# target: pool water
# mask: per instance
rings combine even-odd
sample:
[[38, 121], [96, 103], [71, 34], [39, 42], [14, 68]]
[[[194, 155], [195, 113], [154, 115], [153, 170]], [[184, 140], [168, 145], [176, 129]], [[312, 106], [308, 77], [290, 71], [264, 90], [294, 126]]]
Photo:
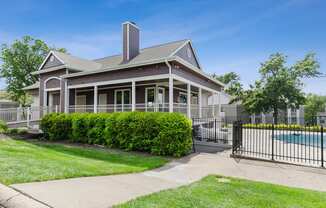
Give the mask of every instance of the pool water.
[[[320, 147], [321, 147], [321, 135], [319, 134], [311, 134], [307, 133], [309, 134], [284, 134], [276, 135], [274, 138], [281, 141], [288, 143], [298, 144], [311, 146]], [[323, 147], [326, 147], [326, 139], [324, 136], [323, 141]]]

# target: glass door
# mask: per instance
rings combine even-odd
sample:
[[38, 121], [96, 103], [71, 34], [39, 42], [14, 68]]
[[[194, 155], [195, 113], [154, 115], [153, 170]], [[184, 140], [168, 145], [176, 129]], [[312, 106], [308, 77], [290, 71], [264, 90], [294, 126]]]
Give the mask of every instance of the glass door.
[[116, 90], [115, 93], [115, 111], [128, 111], [130, 107], [131, 101], [131, 94], [129, 89], [124, 89], [122, 90]]
[[160, 112], [164, 112], [165, 110], [165, 105], [164, 107], [165, 99], [165, 89], [163, 88], [159, 88], [161, 87], [157, 88], [157, 102], [156, 100], [157, 106], [157, 110]]
[[145, 107], [146, 111], [154, 111], [155, 109], [155, 87], [149, 87], [151, 88], [146, 88], [145, 97]]

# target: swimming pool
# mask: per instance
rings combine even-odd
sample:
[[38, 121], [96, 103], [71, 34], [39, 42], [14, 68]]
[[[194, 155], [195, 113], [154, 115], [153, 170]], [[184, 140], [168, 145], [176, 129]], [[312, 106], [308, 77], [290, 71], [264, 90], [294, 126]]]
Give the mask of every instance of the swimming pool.
[[[303, 134], [297, 134], [291, 133], [293, 134], [280, 134], [275, 136], [274, 138], [278, 140], [282, 141], [286, 143], [290, 143], [304, 145], [312, 146], [317, 147], [321, 147], [321, 135], [319, 134], [309, 134], [311, 133]], [[323, 140], [323, 147], [326, 147], [326, 140], [324, 137]]]

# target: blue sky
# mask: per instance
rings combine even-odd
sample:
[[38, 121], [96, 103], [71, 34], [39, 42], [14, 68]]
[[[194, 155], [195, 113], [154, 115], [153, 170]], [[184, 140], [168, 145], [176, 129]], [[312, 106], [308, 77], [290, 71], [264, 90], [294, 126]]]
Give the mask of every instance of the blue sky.
[[[301, 58], [308, 52], [315, 52], [320, 63], [322, 72], [326, 74], [326, 1], [322, 0], [252, 0], [224, 1], [220, 0], [192, 1], [180, 0], [168, 1], [111, 0], [75, 1], [59, 0], [53, 1], [21, 0], [1, 1], [0, 26], [0, 43], [8, 43], [27, 34], [41, 39], [52, 45], [67, 48], [69, 53], [88, 59], [97, 58], [121, 52], [121, 23], [127, 20], [135, 21], [141, 27], [141, 46], [145, 47], [170, 41], [188, 38], [192, 40], [199, 57], [201, 64], [206, 72], [219, 74], [234, 71], [240, 74], [242, 81], [247, 85], [259, 77], [257, 72], [261, 62], [267, 59], [271, 53], [280, 52], [288, 55], [289, 64]], [[305, 91], [326, 95], [326, 77], [315, 79], [306, 80]], [[0, 80], [0, 88], [5, 87], [5, 82]]]

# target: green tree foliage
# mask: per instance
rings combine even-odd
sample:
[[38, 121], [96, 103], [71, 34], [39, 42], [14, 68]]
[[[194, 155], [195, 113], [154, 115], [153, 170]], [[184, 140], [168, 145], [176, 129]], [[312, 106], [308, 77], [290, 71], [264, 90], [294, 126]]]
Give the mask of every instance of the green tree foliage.
[[25, 36], [20, 40], [15, 40], [11, 45], [3, 44], [1, 47], [1, 52], [0, 57], [3, 63], [0, 69], [0, 75], [5, 78], [7, 85], [7, 90], [11, 97], [11, 99], [18, 102], [24, 106], [28, 103], [29, 99], [23, 88], [32, 84], [37, 81], [37, 76], [33, 75], [32, 76], [32, 72], [37, 71], [43, 60], [50, 50], [55, 50], [63, 52], [66, 52], [66, 50], [62, 48], [49, 47], [43, 40], [35, 39], [29, 36]]
[[279, 110], [285, 110], [288, 108], [296, 108], [305, 103], [305, 97], [302, 91], [303, 84], [302, 79], [307, 78], [316, 77], [320, 75], [319, 69], [319, 65], [315, 58], [314, 54], [307, 54], [303, 59], [298, 61], [293, 66], [286, 66], [286, 61], [287, 57], [280, 53], [276, 53], [271, 55], [268, 61], [261, 64], [259, 71], [261, 78], [254, 83], [256, 84], [250, 85], [249, 90], [242, 91], [238, 98], [241, 100], [246, 110], [250, 113], [273, 112], [274, 122], [277, 123]]
[[225, 92], [232, 96], [237, 97], [238, 97], [241, 92], [242, 92], [243, 88], [242, 84], [240, 82], [240, 76], [234, 72], [228, 72], [230, 73], [226, 73], [223, 75], [219, 75], [213, 74], [213, 77], [219, 81], [223, 82], [226, 85]]
[[325, 111], [326, 103], [326, 96], [321, 96], [313, 94], [308, 94], [306, 97], [305, 110], [304, 114], [305, 120], [306, 123], [310, 124], [314, 124], [316, 121], [316, 117], [318, 112], [323, 112]]

